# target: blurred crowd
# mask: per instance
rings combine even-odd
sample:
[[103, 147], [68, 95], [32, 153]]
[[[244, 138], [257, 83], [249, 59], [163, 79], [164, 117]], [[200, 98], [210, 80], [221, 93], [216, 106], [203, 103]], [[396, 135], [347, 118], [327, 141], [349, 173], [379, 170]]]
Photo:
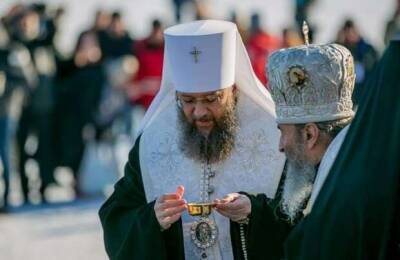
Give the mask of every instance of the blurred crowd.
[[[67, 56], [60, 53], [54, 43], [60, 24], [60, 19], [65, 11], [61, 8], [52, 9], [42, 3], [34, 4], [17, 4], [1, 15], [0, 30], [0, 153], [2, 165], [3, 190], [0, 207], [2, 211], [6, 210], [10, 186], [10, 170], [18, 174], [21, 188], [23, 203], [31, 203], [31, 193], [38, 193], [42, 203], [47, 203], [46, 189], [51, 185], [57, 184], [54, 177], [56, 167], [68, 167], [74, 175], [74, 188], [76, 197], [82, 196], [79, 174], [82, 168], [82, 161], [89, 142], [112, 142], [119, 136], [127, 136], [133, 143], [138, 123], [158, 91], [161, 81], [164, 45], [163, 33], [164, 25], [160, 19], [154, 19], [148, 36], [143, 39], [136, 39], [126, 29], [122, 13], [100, 10], [96, 13], [92, 26], [82, 31], [78, 38], [73, 52]], [[303, 21], [308, 19], [310, 7], [316, 0], [294, 0], [295, 14], [292, 26], [283, 29], [281, 35], [274, 35], [261, 25], [263, 17], [256, 13], [243, 20], [233, 12], [228, 19], [236, 23], [247, 48], [255, 73], [264, 85], [268, 87], [268, 79], [264, 73], [268, 55], [279, 48], [285, 48], [303, 44], [303, 38], [301, 30]], [[363, 92], [363, 84], [379, 58], [379, 51], [366, 41], [359, 31], [356, 23], [351, 19], [347, 19], [332, 40], [345, 46], [351, 51], [355, 59], [357, 80], [353, 99], [356, 105]], [[176, 23], [181, 20], [182, 5], [190, 3], [195, 5], [195, 19], [210, 18], [207, 14], [207, 7], [200, 1], [174, 0]], [[391, 34], [399, 28], [400, 0], [398, 7], [388, 22], [385, 39], [389, 39]], [[34, 182], [27, 166], [32, 159], [37, 163], [39, 171], [39, 181]], [[311, 43], [316, 28], [311, 24]]]
[[[86, 144], [90, 140], [112, 139], [117, 134], [131, 135], [130, 120], [130, 108], [137, 104], [146, 108], [157, 91], [157, 85], [160, 80], [163, 48], [162, 25], [157, 19], [153, 23], [153, 30], [148, 38], [135, 42], [126, 30], [120, 13], [97, 12], [93, 25], [79, 35], [73, 53], [68, 57], [63, 56], [53, 44], [58, 31], [60, 18], [65, 12], [61, 9], [50, 10], [45, 4], [32, 4], [30, 5], [15, 5], [1, 18], [0, 33], [1, 44], [0, 48], [1, 106], [1, 156], [3, 168], [4, 194], [2, 201], [3, 210], [7, 208], [10, 183], [10, 146], [15, 143], [16, 159], [15, 170], [18, 174], [24, 203], [30, 203], [31, 188], [41, 195], [40, 201], [46, 203], [47, 199], [45, 192], [49, 185], [55, 183], [54, 170], [61, 165], [70, 168], [75, 178], [74, 188], [77, 198], [81, 193], [78, 174], [80, 170]], [[31, 158], [36, 162], [39, 170], [39, 183], [33, 183], [29, 178], [27, 163]], [[138, 81], [146, 81], [146, 89], [136, 86]], [[140, 70], [138, 60], [142, 63]], [[154, 61], [159, 64], [154, 66]]]

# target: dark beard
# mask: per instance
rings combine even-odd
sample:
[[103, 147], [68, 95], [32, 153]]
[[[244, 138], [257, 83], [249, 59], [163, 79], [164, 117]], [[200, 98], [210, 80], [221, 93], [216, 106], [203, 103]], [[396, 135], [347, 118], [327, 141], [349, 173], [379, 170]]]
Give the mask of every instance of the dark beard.
[[235, 145], [235, 136], [238, 125], [238, 121], [236, 113], [236, 102], [235, 102], [226, 108], [225, 112], [221, 119], [217, 121], [214, 120], [214, 126], [208, 136], [201, 134], [193, 123], [188, 122], [184, 114], [183, 110], [178, 107], [178, 129], [180, 129], [180, 139], [179, 143], [181, 151], [188, 157], [195, 160], [203, 162], [212, 163], [218, 162], [228, 158]]

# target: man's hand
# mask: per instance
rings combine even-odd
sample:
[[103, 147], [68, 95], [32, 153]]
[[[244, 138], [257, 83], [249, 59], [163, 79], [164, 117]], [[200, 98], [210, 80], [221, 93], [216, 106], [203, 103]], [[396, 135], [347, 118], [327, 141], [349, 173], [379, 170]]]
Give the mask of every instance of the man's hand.
[[241, 221], [247, 218], [251, 212], [251, 202], [249, 198], [245, 195], [237, 193], [231, 193], [226, 196], [221, 200], [215, 200], [216, 205], [215, 207], [217, 211], [222, 215], [230, 219], [235, 222]]
[[154, 207], [155, 214], [158, 221], [162, 229], [165, 230], [167, 229], [180, 218], [182, 213], [187, 207], [186, 201], [182, 199], [184, 192], [184, 186], [178, 186], [175, 193], [165, 194], [161, 195], [156, 201]]

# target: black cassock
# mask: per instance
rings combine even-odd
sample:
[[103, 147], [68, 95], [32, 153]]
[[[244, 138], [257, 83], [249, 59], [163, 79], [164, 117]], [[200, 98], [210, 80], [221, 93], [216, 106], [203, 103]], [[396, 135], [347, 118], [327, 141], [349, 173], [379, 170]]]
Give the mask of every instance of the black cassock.
[[114, 192], [101, 208], [99, 213], [104, 232], [104, 240], [107, 253], [110, 259], [184, 259], [183, 239], [181, 222], [176, 222], [167, 230], [162, 233], [154, 211], [154, 201], [148, 203], [146, 199], [140, 168], [139, 155], [139, 148], [140, 136], [129, 154], [129, 160], [125, 167], [125, 173], [123, 178], [116, 183]]
[[[262, 260], [266, 259], [271, 260], [281, 260], [284, 256], [284, 244], [287, 237], [296, 224], [304, 217], [303, 211], [307, 205], [309, 198], [303, 203], [299, 211], [292, 221], [289, 218], [282, 209], [282, 199], [283, 185], [285, 181], [286, 171], [284, 169], [275, 198], [271, 199], [264, 194], [249, 194], [244, 192], [240, 192], [246, 195], [250, 198], [252, 210], [249, 219], [249, 224], [244, 226], [247, 256], [249, 260]], [[239, 245], [241, 242], [235, 240], [240, 238], [240, 224], [231, 221], [231, 236], [235, 244]], [[237, 246], [234, 251], [235, 259], [243, 259], [243, 253], [242, 246]]]

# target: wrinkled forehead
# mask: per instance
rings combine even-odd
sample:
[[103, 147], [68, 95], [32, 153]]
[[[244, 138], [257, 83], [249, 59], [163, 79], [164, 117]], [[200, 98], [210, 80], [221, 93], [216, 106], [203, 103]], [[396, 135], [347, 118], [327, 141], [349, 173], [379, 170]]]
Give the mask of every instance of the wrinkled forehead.
[[287, 130], [296, 128], [296, 124], [290, 124], [278, 123], [277, 125], [278, 129], [283, 130]]
[[281, 134], [289, 136], [293, 135], [293, 136], [297, 133], [299, 128], [296, 126], [300, 126], [299, 125], [293, 124], [278, 124], [277, 126], [278, 128], [281, 132]]

